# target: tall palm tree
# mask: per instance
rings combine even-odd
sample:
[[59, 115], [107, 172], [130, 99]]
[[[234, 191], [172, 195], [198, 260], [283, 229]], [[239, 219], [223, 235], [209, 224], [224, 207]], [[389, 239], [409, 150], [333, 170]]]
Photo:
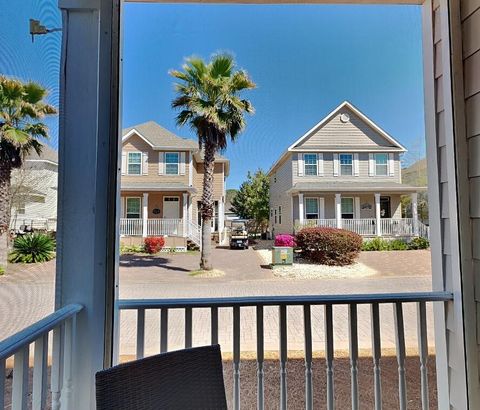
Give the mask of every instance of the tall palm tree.
[[28, 82], [24, 83], [16, 79], [0, 76], [0, 267], [6, 268], [8, 252], [8, 240], [11, 206], [11, 178], [12, 170], [23, 165], [24, 157], [33, 150], [40, 154], [42, 145], [39, 139], [48, 139], [48, 127], [39, 121], [47, 115], [52, 115], [56, 113], [56, 109], [44, 101], [47, 94], [47, 90], [35, 82]]
[[206, 63], [200, 58], [188, 58], [181, 71], [173, 70], [169, 73], [178, 81], [175, 85], [177, 96], [172, 102], [172, 108], [179, 110], [176, 120], [178, 125], [182, 126], [188, 124], [197, 133], [200, 149], [204, 149], [204, 168], [203, 191], [201, 203], [202, 229], [202, 243], [200, 267], [205, 270], [212, 270], [211, 255], [211, 235], [210, 226], [214, 211], [213, 186], [215, 153], [225, 149], [229, 140], [234, 142], [245, 127], [245, 113], [253, 113], [254, 109], [250, 102], [240, 97], [241, 92], [255, 88], [255, 84], [245, 71], [236, 69], [235, 62], [232, 56], [225, 54], [213, 55], [211, 62]]

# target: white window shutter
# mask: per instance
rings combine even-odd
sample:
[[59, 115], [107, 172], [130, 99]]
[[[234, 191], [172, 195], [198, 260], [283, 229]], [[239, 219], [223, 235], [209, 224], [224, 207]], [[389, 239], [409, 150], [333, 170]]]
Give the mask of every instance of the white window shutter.
[[360, 198], [361, 197], [355, 197], [354, 200], [355, 209], [354, 212], [354, 218], [359, 219], [361, 218], [360, 213], [361, 213]]
[[122, 150], [122, 155], [121, 170], [121, 174], [124, 175], [126, 174], [127, 168], [127, 153], [123, 151]]
[[144, 175], [148, 175], [148, 152], [143, 152], [142, 155], [142, 174]]
[[158, 152], [158, 166], [159, 164], [158, 173], [159, 175], [163, 175], [165, 173], [164, 168], [165, 168], [164, 163], [164, 152]]
[[319, 176], [323, 176], [324, 174], [323, 157], [323, 153], [318, 153], [317, 156], [317, 175]]
[[374, 155], [375, 154], [371, 153], [369, 155], [369, 176], [375, 176], [375, 166]]
[[325, 219], [325, 201], [323, 197], [320, 197], [319, 200], [319, 219]]
[[394, 153], [389, 153], [388, 168], [388, 172], [389, 176], [394, 176], [395, 172], [394, 167], [395, 169], [394, 162]]
[[338, 176], [339, 174], [339, 157], [338, 153], [334, 153], [333, 156], [333, 172], [334, 176]]
[[180, 175], [185, 175], [186, 171], [186, 166], [185, 162], [186, 158], [185, 152], [181, 152], [179, 158], [180, 156], [179, 162], [180, 160], [179, 169]]
[[298, 153], [298, 176], [303, 176], [304, 174], [304, 168], [303, 153]]
[[354, 153], [353, 164], [354, 172], [354, 176], [359, 176], [359, 155], [358, 153]]

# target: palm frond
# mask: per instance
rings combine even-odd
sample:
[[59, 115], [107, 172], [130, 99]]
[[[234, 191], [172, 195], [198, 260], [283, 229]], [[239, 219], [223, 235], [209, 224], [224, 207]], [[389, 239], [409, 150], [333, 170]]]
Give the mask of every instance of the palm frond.
[[215, 56], [214, 56], [211, 62], [208, 66], [210, 76], [214, 78], [223, 77], [230, 77], [232, 71], [234, 67], [234, 62], [233, 57], [227, 54], [220, 54]]

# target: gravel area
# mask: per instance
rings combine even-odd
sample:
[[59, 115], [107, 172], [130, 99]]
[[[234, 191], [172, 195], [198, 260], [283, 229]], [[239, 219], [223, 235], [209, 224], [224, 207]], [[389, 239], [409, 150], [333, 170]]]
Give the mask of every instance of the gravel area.
[[[289, 279], [312, 279], [316, 278], [329, 279], [350, 278], [354, 277], [356, 278], [369, 276], [379, 274], [376, 270], [362, 263], [358, 262], [349, 266], [331, 266], [308, 263], [308, 262], [296, 259], [296, 260], [292, 266], [276, 267], [273, 270], [274, 276]], [[271, 250], [265, 249], [256, 249], [256, 250], [267, 266], [272, 262], [271, 254]]]

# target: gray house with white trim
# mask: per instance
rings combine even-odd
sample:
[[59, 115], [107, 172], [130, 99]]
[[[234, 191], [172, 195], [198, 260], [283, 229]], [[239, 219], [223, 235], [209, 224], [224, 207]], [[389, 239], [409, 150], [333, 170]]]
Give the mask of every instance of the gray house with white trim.
[[[351, 230], [365, 236], [426, 236], [427, 229], [418, 220], [416, 213], [417, 193], [426, 188], [409, 186], [402, 183], [400, 157], [407, 149], [350, 103], [345, 101], [297, 140], [282, 154], [269, 171], [270, 183], [270, 229], [273, 234], [292, 232], [300, 227], [307, 226], [319, 226], [340, 227]], [[401, 205], [401, 195], [411, 195], [414, 212], [413, 218], [402, 218]]]

